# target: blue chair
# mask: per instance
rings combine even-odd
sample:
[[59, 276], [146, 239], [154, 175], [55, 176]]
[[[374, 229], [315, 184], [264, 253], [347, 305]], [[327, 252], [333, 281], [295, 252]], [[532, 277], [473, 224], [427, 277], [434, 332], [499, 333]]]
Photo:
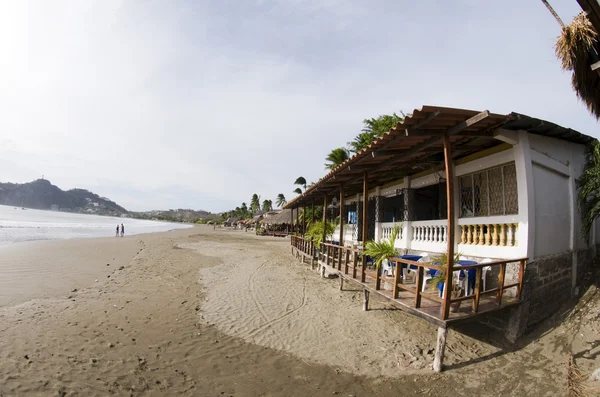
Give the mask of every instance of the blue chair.
[[[473, 290], [475, 286], [476, 276], [476, 269], [467, 269], [467, 280], [466, 284], [465, 295], [468, 295], [468, 289]], [[470, 260], [462, 259], [461, 259], [456, 263], [460, 266], [476, 265], [478, 262]]]

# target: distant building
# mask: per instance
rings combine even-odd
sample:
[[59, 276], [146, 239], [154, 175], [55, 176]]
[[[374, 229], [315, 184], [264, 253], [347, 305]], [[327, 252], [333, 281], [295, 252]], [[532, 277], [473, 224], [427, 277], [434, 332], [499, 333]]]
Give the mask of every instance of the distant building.
[[51, 206], [51, 210], [54, 211], [58, 211], [59, 209], [58, 205], [54, 204], [52, 205]]
[[99, 203], [95, 202], [93, 202], [89, 203], [95, 207], [99, 207]]

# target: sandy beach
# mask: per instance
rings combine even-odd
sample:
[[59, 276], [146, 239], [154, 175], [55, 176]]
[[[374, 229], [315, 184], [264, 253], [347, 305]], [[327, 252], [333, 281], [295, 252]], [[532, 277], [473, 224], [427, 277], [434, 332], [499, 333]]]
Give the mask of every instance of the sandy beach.
[[513, 348], [489, 330], [473, 324], [465, 329], [449, 331], [445, 372], [435, 375], [431, 369], [436, 330], [433, 326], [374, 299], [369, 312], [362, 312], [361, 291], [351, 285], [341, 292], [337, 280], [322, 279], [306, 265], [302, 265], [289, 254], [289, 239], [258, 237], [249, 232], [199, 227], [192, 229], [119, 238], [37, 242], [16, 244], [2, 251], [0, 262], [0, 355], [0, 396], [307, 396], [411, 396], [415, 395], [492, 396], [553, 396], [566, 394], [566, 362], [572, 351], [584, 373], [600, 366], [598, 341], [600, 300], [594, 285], [582, 300], [586, 307], [555, 316]]

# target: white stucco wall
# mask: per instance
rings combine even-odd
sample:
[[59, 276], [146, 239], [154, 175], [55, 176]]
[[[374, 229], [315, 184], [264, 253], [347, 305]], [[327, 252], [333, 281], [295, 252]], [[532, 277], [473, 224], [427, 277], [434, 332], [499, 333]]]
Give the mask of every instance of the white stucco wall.
[[[543, 252], [558, 253], [571, 249], [582, 249], [588, 246], [582, 234], [580, 216], [576, 202], [577, 193], [576, 186], [576, 179], [581, 175], [585, 159], [585, 146], [580, 144], [534, 134], [529, 134], [529, 139], [534, 169], [544, 168], [553, 172], [554, 178], [546, 181], [552, 186], [544, 186], [534, 178], [536, 197], [554, 191], [556, 198], [551, 198], [557, 205], [552, 211], [557, 219], [561, 219], [564, 223], [560, 227], [569, 230], [568, 245], [566, 249], [558, 249], [564, 247], [564, 243], [553, 248], [544, 247], [539, 250], [536, 246], [535, 253], [536, 257]], [[546, 227], [555, 227], [557, 223], [549, 219], [545, 222], [536, 218], [536, 228], [539, 232], [536, 236], [536, 241], [540, 240], [543, 235], [550, 235], [550, 229]], [[544, 204], [535, 199], [536, 207]], [[546, 209], [536, 210], [536, 216]], [[547, 174], [539, 178], [549, 178]], [[537, 175], [542, 171], [536, 171]]]
[[571, 231], [569, 226], [571, 222], [570, 213], [569, 178], [554, 171], [534, 163], [533, 166], [533, 183], [535, 191], [534, 199], [535, 201], [535, 220], [534, 257], [537, 257], [564, 252], [570, 250], [570, 239]]

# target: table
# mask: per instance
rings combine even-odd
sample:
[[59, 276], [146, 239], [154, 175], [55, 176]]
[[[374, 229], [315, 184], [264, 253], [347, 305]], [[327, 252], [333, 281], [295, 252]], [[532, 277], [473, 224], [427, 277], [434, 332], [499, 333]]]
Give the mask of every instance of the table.
[[[476, 276], [476, 269], [467, 269], [467, 278], [468, 282], [467, 285], [469, 289], [473, 290], [475, 286]], [[478, 262], [470, 260], [460, 260], [456, 263], [460, 266], [476, 265]], [[468, 294], [469, 291], [465, 291], [465, 295], [469, 295]]]
[[[399, 257], [394, 258], [397, 259], [403, 259], [417, 262], [416, 261], [420, 260], [423, 256], [416, 255], [406, 254], [408, 255], [403, 255]], [[408, 268], [412, 270], [416, 270], [418, 266], [413, 265], [409, 265], [409, 267]], [[401, 263], [401, 270], [405, 269], [408, 265], [404, 263]], [[394, 267], [396, 263], [394, 260], [391, 265]]]

